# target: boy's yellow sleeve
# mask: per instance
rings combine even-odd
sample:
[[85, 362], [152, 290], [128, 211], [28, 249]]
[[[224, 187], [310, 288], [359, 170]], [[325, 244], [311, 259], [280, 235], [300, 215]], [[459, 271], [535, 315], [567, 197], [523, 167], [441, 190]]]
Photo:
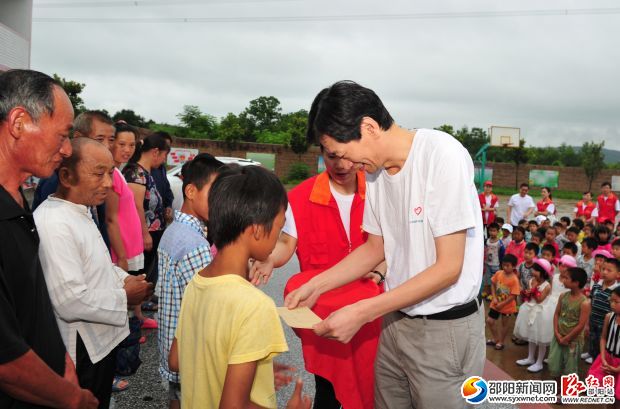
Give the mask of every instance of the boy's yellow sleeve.
[[282, 327], [275, 305], [272, 300], [265, 297], [260, 299], [255, 303], [247, 303], [245, 313], [239, 316], [239, 322], [233, 323], [236, 332], [236, 336], [233, 343], [228, 364], [238, 364], [272, 358], [277, 354], [288, 351], [288, 348]]

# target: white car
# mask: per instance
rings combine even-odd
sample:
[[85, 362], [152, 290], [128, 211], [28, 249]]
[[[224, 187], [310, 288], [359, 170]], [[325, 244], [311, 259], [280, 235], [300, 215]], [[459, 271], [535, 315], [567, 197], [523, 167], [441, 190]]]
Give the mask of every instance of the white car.
[[[174, 200], [172, 206], [173, 210], [180, 210], [183, 203], [183, 198], [182, 187], [183, 183], [180, 177], [183, 164], [180, 164], [167, 171], [167, 177], [174, 196]], [[224, 164], [229, 164], [233, 163], [242, 166], [247, 166], [252, 165], [257, 166], [261, 166], [260, 162], [249, 159], [230, 157], [215, 157]]]

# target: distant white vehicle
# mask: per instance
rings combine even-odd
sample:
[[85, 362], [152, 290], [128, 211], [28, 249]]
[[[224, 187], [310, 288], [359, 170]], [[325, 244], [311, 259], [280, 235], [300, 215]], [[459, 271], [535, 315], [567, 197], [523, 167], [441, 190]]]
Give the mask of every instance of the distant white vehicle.
[[[174, 200], [172, 206], [174, 210], [180, 210], [183, 203], [182, 182], [180, 175], [183, 164], [180, 164], [167, 171], [167, 177], [174, 196]], [[249, 159], [230, 157], [218, 157], [215, 158], [225, 164], [236, 164], [240, 166], [261, 166], [260, 162]]]

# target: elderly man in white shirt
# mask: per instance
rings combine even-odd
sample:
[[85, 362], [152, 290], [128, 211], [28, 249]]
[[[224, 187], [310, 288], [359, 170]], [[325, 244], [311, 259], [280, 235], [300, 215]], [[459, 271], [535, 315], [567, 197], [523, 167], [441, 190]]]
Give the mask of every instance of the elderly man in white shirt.
[[63, 161], [59, 169], [59, 190], [39, 206], [34, 215], [41, 242], [39, 253], [44, 273], [60, 331], [70, 357], [75, 362], [80, 385], [92, 391], [99, 401], [101, 408], [108, 408], [115, 366], [116, 347], [129, 334], [127, 307], [138, 304], [152, 293], [152, 284], [146, 282], [144, 276], [132, 277], [112, 263], [109, 252], [90, 213], [90, 207], [103, 203], [112, 185], [113, 159], [108, 149], [98, 142], [85, 138], [79, 138], [72, 141], [73, 155]]
[[512, 195], [507, 206], [507, 218], [506, 222], [511, 224], [514, 228], [519, 225], [519, 221], [523, 219], [527, 220], [533, 213], [536, 209], [536, 206], [531, 196], [528, 195], [529, 187], [528, 183], [522, 183], [520, 186], [519, 193]]

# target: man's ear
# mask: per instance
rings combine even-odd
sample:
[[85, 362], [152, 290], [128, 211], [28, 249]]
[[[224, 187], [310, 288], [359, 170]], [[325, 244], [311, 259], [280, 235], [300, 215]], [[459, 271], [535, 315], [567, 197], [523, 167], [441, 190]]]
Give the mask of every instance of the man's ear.
[[66, 188], [70, 186], [74, 186], [76, 184], [77, 180], [75, 173], [70, 170], [66, 167], [62, 167], [58, 170], [59, 184]]
[[375, 138], [379, 136], [381, 132], [381, 128], [377, 122], [373, 119], [369, 117], [365, 116], [362, 120], [360, 124], [360, 133], [362, 137], [366, 136], [370, 136]]
[[264, 234], [264, 227], [261, 225], [253, 224], [252, 227], [252, 232], [253, 238], [257, 241], [261, 240], [263, 238]]
[[26, 130], [28, 126], [34, 123], [34, 122], [30, 114], [22, 107], [15, 107], [9, 111], [7, 116], [7, 120], [9, 131], [12, 137], [16, 139], [20, 139]]

